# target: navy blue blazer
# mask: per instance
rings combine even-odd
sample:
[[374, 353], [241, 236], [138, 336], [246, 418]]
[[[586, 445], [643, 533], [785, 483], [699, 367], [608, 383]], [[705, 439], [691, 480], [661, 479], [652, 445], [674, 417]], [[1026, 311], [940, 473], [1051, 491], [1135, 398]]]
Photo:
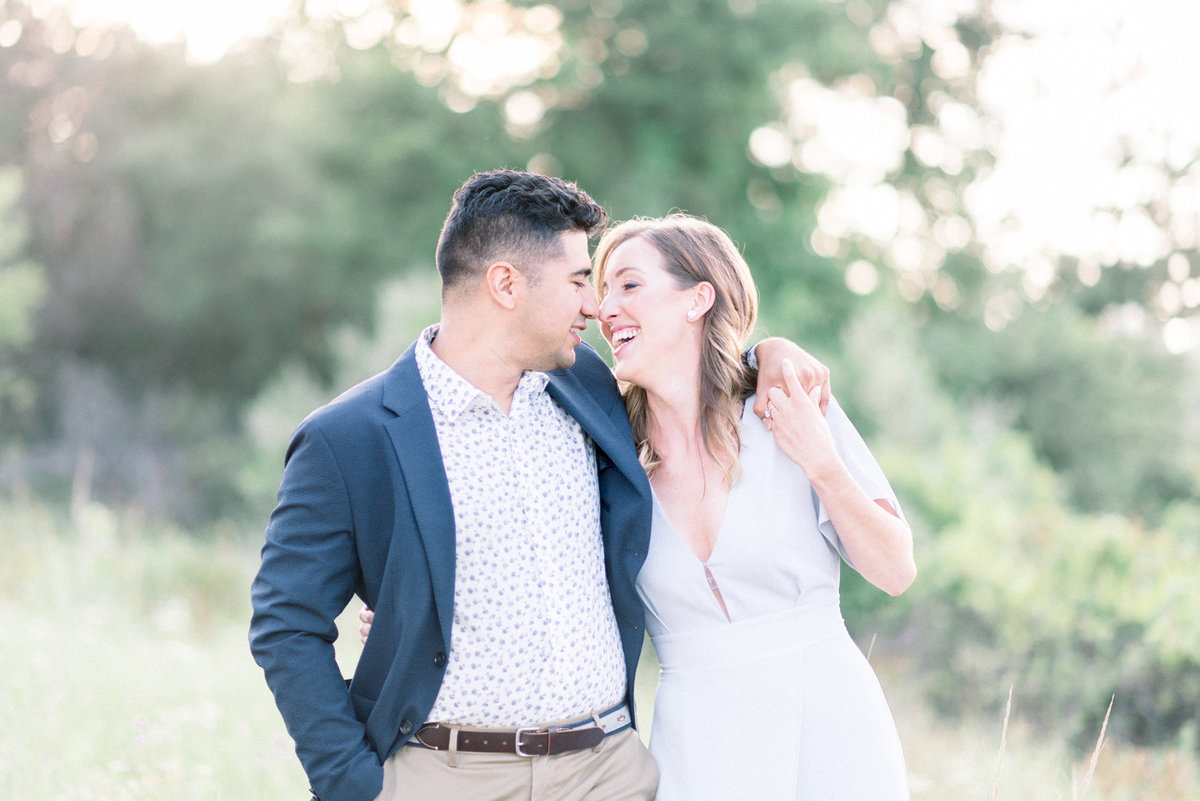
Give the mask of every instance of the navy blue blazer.
[[[372, 801], [382, 789], [382, 763], [425, 721], [440, 687], [450, 646], [455, 568], [455, 527], [447, 481], [428, 401], [411, 346], [390, 369], [352, 388], [305, 419], [292, 436], [275, 508], [267, 525], [260, 569], [252, 585], [251, 649], [269, 684], [315, 794], [324, 801]], [[650, 486], [637, 458], [625, 409], [609, 367], [586, 343], [577, 348], [574, 367], [550, 373], [547, 392], [577, 420], [596, 445], [607, 578], [626, 659], [628, 701], [632, 703], [635, 671], [643, 640], [644, 612], [633, 585], [648, 548], [651, 518]], [[348, 687], [334, 659], [335, 620], [356, 594], [375, 611], [374, 626]]]

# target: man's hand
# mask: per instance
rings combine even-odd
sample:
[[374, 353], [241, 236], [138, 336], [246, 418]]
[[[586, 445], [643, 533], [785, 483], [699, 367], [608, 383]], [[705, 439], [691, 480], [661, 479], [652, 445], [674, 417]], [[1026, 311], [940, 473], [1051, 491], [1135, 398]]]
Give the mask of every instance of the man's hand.
[[819, 406], [822, 415], [827, 411], [831, 395], [829, 369], [823, 364], [797, 345], [786, 339], [778, 337], [770, 337], [759, 342], [754, 348], [759, 367], [754, 411], [760, 418], [770, 421], [767, 415], [768, 393], [773, 386], [787, 391], [784, 375], [784, 360], [790, 360], [804, 393], [809, 395], [815, 388], [820, 387]]
[[358, 615], [360, 621], [359, 630], [361, 643], [365, 645], [373, 622], [374, 612], [364, 605]]

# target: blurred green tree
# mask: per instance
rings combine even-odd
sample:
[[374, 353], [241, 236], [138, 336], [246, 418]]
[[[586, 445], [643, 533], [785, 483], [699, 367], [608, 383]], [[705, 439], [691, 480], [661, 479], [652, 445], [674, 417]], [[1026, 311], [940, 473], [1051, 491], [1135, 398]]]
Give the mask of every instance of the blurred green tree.
[[[504, 159], [484, 143], [504, 140], [492, 109], [459, 115], [439, 102], [436, 93], [395, 70], [386, 52], [350, 53], [341, 69], [346, 79], [297, 84], [286, 77], [265, 45], [205, 67], [187, 66], [180, 49], [148, 47], [121, 31], [93, 32], [99, 42], [83, 47], [84, 34], [59, 17], [40, 18], [25, 10], [18, 40], [0, 50], [3, 101], [23, 125], [3, 127], [0, 150], [26, 177], [21, 206], [33, 224], [20, 254], [45, 265], [46, 292], [40, 296], [20, 380], [33, 400], [5, 421], [6, 435], [33, 446], [19, 470], [63, 483], [76, 480], [83, 462], [103, 495], [190, 516], [228, 512], [236, 501], [229, 464], [242, 410], [284, 365], [297, 363], [328, 381], [334, 368], [328, 337], [346, 323], [371, 330], [378, 282], [415, 267], [430, 269], [437, 230], [452, 191], [471, 170], [458, 155], [475, 147], [480, 168]], [[9, 3], [4, 13], [21, 14], [21, 4]]]
[[768, 2], [743, 4], [714, 0], [663, 2], [631, 0], [610, 16], [598, 14], [595, 7], [567, 7], [562, 24], [572, 49], [548, 89], [572, 101], [549, 109], [543, 128], [529, 142], [605, 201], [617, 218], [639, 215], [657, 216], [678, 208], [707, 218], [726, 228], [743, 249], [759, 283], [765, 329], [790, 335], [819, 350], [832, 351], [853, 304], [837, 263], [815, 254], [809, 243], [815, 225], [814, 210], [828, 186], [822, 178], [787, 169], [773, 169], [756, 160], [748, 147], [754, 131], [779, 117], [778, 73], [807, 67], [831, 80], [868, 66], [871, 61], [847, 18], [825, 3]]
[[1166, 353], [1156, 342], [1105, 330], [1098, 321], [1065, 304], [1023, 313], [1017, 322], [996, 333], [947, 316], [935, 320], [922, 331], [922, 338], [949, 392], [963, 405], [990, 404], [1012, 425], [1029, 433], [1038, 456], [1061, 475], [1074, 508], [1089, 512], [1114, 512], [1134, 515], [1156, 525], [1171, 502], [1197, 497], [1197, 477], [1190, 456], [1197, 432], [1192, 409], [1196, 402], [1196, 373], [1184, 359]]
[[46, 285], [43, 267], [24, 257], [28, 230], [19, 201], [22, 193], [21, 174], [15, 167], [0, 168], [0, 452], [20, 441], [15, 426], [32, 412], [36, 402], [36, 388], [25, 371], [34, 337], [34, 314], [44, 300]]
[[[2, 13], [20, 32], [0, 53], [1, 86], [0, 154], [22, 168], [31, 230], [28, 254], [43, 267], [48, 290], [36, 315], [26, 375], [39, 398], [21, 430], [50, 442], [65, 438], [74, 376], [93, 375], [129, 421], [162, 419], [159, 445], [236, 435], [240, 412], [284, 366], [298, 363], [326, 381], [335, 373], [329, 335], [347, 323], [370, 333], [378, 320], [373, 296], [382, 280], [411, 270], [430, 270], [437, 229], [454, 187], [472, 171], [502, 165], [545, 170], [576, 179], [620, 217], [682, 209], [714, 219], [741, 243], [761, 285], [764, 330], [797, 338], [829, 361], [838, 361], [844, 330], [865, 308], [859, 294], [895, 295], [912, 305], [927, 328], [935, 374], [958, 396], [999, 395], [1044, 460], [1068, 473], [1076, 504], [1146, 515], [1194, 491], [1195, 466], [1179, 455], [1193, 439], [1180, 415], [1142, 415], [1135, 421], [1112, 405], [1073, 415], [1067, 398], [1109, 398], [1122, 381], [1175, 398], [1190, 372], [1124, 345], [1119, 370], [1106, 370], [1085, 322], [1073, 336], [1019, 316], [1024, 302], [1009, 276], [990, 273], [963, 206], [966, 188], [991, 163], [986, 139], [963, 134], [981, 127], [974, 83], [1000, 30], [985, 4], [968, 15], [919, 16], [907, 0], [835, 3], [818, 0], [574, 0], [559, 4], [466, 2], [434, 7], [369, 1], [351, 16], [318, 17], [301, 7], [279, 35], [206, 66], [188, 66], [181, 49], [149, 47], [120, 30], [78, 30], [61, 14], [34, 15], [22, 2], [6, 0]], [[1040, 304], [1076, 302], [1093, 317], [1104, 309], [1092, 296], [1049, 291]], [[989, 355], [1014, 349], [1028, 356], [1021, 366]], [[872, 127], [885, 133], [882, 151], [870, 151]], [[1039, 361], [1050, 354], [1064, 365], [1056, 370]], [[177, 403], [190, 411], [147, 413]], [[1041, 348], [1038, 337], [1055, 337], [1055, 349]]]

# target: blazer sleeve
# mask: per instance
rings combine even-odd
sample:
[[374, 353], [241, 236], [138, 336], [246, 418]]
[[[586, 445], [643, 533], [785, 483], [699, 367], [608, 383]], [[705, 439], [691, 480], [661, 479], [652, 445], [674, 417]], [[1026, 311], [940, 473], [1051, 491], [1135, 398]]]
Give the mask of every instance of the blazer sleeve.
[[261, 565], [251, 589], [253, 612], [249, 636], [252, 653], [262, 669], [310, 781], [313, 794], [324, 801], [371, 801], [381, 792], [383, 773], [379, 758], [369, 746], [364, 725], [355, 716], [343, 677], [337, 664], [333, 644], [337, 636], [336, 619], [351, 599], [360, 572], [353, 533], [353, 520], [344, 476], [335, 453], [312, 417], [295, 432], [288, 451], [276, 507], [268, 523]]

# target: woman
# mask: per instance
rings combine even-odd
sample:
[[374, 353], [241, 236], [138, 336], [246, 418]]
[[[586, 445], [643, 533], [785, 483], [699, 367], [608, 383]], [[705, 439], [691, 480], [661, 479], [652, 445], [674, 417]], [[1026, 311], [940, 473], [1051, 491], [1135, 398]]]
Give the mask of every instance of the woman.
[[603, 236], [595, 255], [602, 332], [611, 345], [641, 460], [655, 492], [651, 549], [637, 581], [647, 612], [647, 626], [662, 665], [650, 746], [660, 765], [659, 801], [803, 799], [807, 801], [876, 801], [908, 798], [906, 773], [897, 734], [877, 678], [843, 626], [838, 599], [839, 559], [844, 559], [875, 585], [892, 594], [903, 592], [915, 577], [911, 534], [884, 474], [835, 400], [825, 416], [785, 367], [786, 388], [771, 389], [766, 423], [753, 415], [753, 381], [738, 355], [755, 322], [757, 299], [749, 269], [729, 237], [716, 226], [686, 215], [623, 222]]

